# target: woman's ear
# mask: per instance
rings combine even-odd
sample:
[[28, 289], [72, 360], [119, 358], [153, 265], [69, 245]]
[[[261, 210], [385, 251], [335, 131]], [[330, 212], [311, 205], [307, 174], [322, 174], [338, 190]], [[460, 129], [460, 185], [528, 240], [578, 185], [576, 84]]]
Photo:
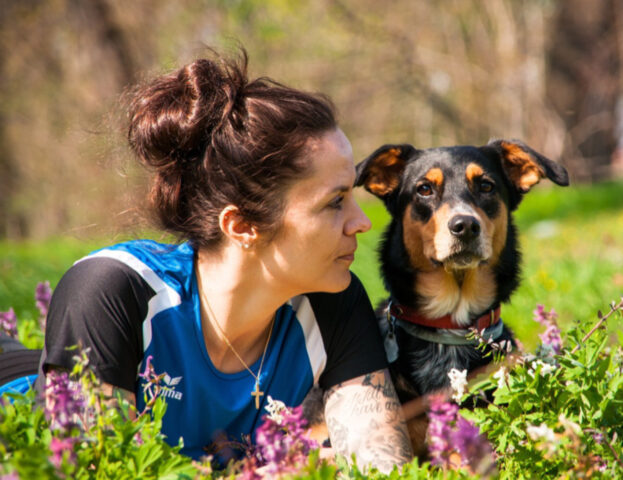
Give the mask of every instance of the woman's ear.
[[254, 245], [258, 240], [259, 234], [256, 228], [241, 216], [239, 208], [233, 205], [228, 205], [219, 213], [219, 225], [221, 230], [226, 237], [243, 248], [247, 249]]

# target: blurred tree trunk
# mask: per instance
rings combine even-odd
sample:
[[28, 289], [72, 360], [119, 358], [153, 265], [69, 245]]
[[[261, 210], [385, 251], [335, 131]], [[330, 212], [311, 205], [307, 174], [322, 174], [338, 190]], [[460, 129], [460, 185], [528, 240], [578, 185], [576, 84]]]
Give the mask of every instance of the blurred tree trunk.
[[[25, 2], [0, 2], [0, 238], [40, 237], [71, 228], [80, 223], [93, 204], [115, 204], [103, 199], [107, 185], [113, 185], [115, 173], [97, 157], [98, 152], [87, 145], [102, 145], [104, 141], [102, 111], [127, 86], [132, 84], [139, 69], [138, 55], [122, 22], [124, 13], [113, 0], [60, 0], [53, 2], [42, 0], [29, 0]], [[121, 198], [117, 191], [109, 197]], [[81, 185], [81, 193], [76, 190], [75, 185]]]
[[79, 0], [71, 0], [67, 6], [69, 14], [73, 15], [76, 20], [76, 30], [81, 29], [92, 32], [93, 37], [91, 41], [95, 48], [99, 48], [110, 55], [110, 59], [102, 58], [107, 68], [116, 67], [119, 86], [124, 86], [133, 83], [137, 70], [137, 65], [133, 57], [133, 51], [128, 36], [121, 26], [110, 1], [106, 0], [90, 0], [86, 2]]
[[[25, 227], [25, 220], [22, 216], [11, 214], [11, 199], [17, 188], [18, 182], [17, 173], [14, 168], [15, 160], [14, 155], [7, 132], [7, 117], [3, 110], [0, 110], [0, 239], [9, 236], [19, 236], [24, 235], [28, 232], [22, 231]], [[5, 64], [6, 58], [5, 45], [0, 41], [0, 91], [4, 91], [6, 87], [6, 80]], [[8, 18], [6, 4], [0, 4], [0, 30], [4, 28]]]
[[[16, 190], [17, 183], [17, 178], [14, 166], [14, 160], [10, 143], [7, 138], [6, 131], [6, 118], [0, 111], [0, 238], [9, 237], [17, 237], [26, 236], [26, 222], [22, 215], [16, 215], [11, 212], [11, 199]], [[2, 74], [2, 68], [0, 64], [0, 79]], [[3, 61], [0, 55], [0, 63]]]
[[615, 128], [616, 121], [615, 110], [620, 89], [619, 78], [621, 71], [617, 25], [617, 15], [622, 8], [620, 0], [564, 0], [559, 3], [551, 24], [551, 35], [548, 50], [549, 69], [547, 80], [547, 95], [566, 126], [566, 140], [562, 157], [578, 180], [593, 181], [604, 179], [609, 175], [611, 157], [616, 147]]

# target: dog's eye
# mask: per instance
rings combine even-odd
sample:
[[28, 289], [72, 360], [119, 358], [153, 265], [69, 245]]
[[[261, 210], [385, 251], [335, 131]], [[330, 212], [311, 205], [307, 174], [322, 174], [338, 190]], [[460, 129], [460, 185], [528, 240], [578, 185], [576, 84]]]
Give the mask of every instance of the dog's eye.
[[430, 184], [420, 184], [416, 189], [417, 194], [423, 197], [425, 197], [429, 196], [433, 194], [433, 190]]
[[480, 182], [479, 188], [480, 192], [485, 193], [490, 193], [494, 191], [495, 187], [495, 186], [492, 182], [485, 180], [484, 180]]

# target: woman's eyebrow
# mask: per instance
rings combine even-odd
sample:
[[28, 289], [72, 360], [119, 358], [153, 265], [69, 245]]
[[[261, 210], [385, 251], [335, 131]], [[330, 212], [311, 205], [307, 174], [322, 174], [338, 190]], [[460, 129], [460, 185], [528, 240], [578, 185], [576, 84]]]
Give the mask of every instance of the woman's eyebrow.
[[329, 195], [337, 193], [345, 193], [349, 191], [352, 187], [353, 186], [343, 185], [339, 185], [327, 192], [327, 195]]

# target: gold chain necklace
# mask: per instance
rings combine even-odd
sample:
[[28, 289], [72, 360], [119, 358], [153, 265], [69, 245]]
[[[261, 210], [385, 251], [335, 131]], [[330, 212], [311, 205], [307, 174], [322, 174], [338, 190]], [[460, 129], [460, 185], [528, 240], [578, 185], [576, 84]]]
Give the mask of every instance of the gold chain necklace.
[[272, 317], [270, 330], [266, 342], [257, 375], [253, 372], [247, 364], [238, 353], [228, 339], [220, 325], [211, 307], [203, 290], [199, 284], [198, 286], [200, 296], [203, 300], [213, 320], [213, 322], [222, 336], [230, 350], [231, 350], [242, 364], [255, 380], [255, 384], [254, 388], [251, 392], [250, 395], [255, 398], [255, 403], [256, 409], [259, 409], [260, 403], [260, 397], [264, 395], [264, 392], [260, 391], [260, 377], [263, 364], [274, 325], [275, 321], [275, 315]]

